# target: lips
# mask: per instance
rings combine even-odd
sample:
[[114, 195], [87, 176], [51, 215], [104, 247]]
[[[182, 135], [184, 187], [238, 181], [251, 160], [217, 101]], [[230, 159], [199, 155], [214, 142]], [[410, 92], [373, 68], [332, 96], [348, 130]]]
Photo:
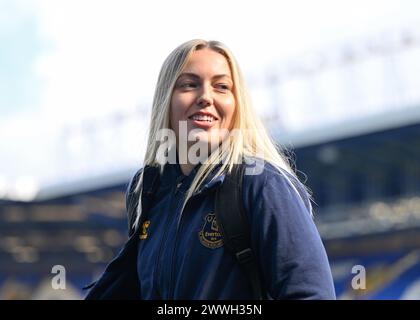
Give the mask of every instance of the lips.
[[205, 130], [209, 129], [214, 126], [217, 122], [218, 118], [209, 113], [205, 112], [198, 112], [196, 113], [195, 113], [189, 117], [188, 118], [195, 127], [200, 128]]
[[202, 122], [206, 122], [210, 123], [218, 120], [218, 118], [212, 114], [208, 112], [199, 111], [201, 112], [197, 112], [190, 116], [188, 118], [191, 120]]
[[216, 121], [216, 119], [211, 116], [194, 115], [190, 117], [191, 120], [200, 121], [210, 122], [210, 123], [214, 121]]

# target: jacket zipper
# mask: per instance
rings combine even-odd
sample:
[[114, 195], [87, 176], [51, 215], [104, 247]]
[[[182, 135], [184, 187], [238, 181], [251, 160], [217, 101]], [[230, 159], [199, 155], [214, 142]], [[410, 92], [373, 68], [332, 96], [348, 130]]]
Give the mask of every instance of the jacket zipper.
[[178, 218], [176, 231], [175, 238], [174, 246], [171, 258], [170, 273], [169, 291], [168, 298], [170, 299], [174, 299], [173, 294], [174, 296], [174, 291], [175, 283], [174, 285], [173, 275], [175, 271], [175, 266], [174, 259], [176, 255], [177, 251], [177, 245], [179, 237], [179, 232], [180, 228], [182, 225], [182, 221], [183, 213], [191, 200], [202, 193], [202, 189], [196, 193], [194, 193], [191, 197], [186, 203]]
[[170, 299], [174, 299], [173, 294], [174, 296], [174, 290], [175, 284], [172, 282], [174, 282], [173, 277], [175, 266], [174, 259], [176, 255], [177, 251], [177, 246], [179, 235], [179, 230], [181, 226], [182, 222], [182, 218], [184, 210], [186, 209], [190, 201], [198, 195], [201, 193], [199, 192], [200, 193], [193, 194], [190, 199], [189, 199], [185, 205], [183, 210], [180, 213], [177, 223], [174, 246], [171, 258], [170, 279], [169, 285], [170, 285], [168, 298]]
[[[162, 294], [159, 289], [159, 281], [161, 277], [160, 274], [161, 257], [162, 253], [163, 246], [165, 243], [167, 238], [168, 230], [168, 226], [171, 220], [170, 217], [170, 213], [166, 216], [164, 233], [161, 240], [157, 257], [156, 265], [156, 269], [155, 271], [156, 275], [154, 278], [154, 286], [162, 299]], [[175, 197], [181, 184], [177, 182], [177, 184], [174, 190]], [[171, 207], [174, 202], [174, 198], [172, 198], [171, 201]]]

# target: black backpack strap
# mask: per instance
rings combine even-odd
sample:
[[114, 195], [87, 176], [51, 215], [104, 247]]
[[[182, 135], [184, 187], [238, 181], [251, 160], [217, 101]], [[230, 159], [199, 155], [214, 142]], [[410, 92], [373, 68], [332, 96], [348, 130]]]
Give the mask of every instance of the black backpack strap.
[[251, 246], [251, 238], [250, 229], [243, 205], [242, 188], [242, 184], [245, 167], [244, 165], [235, 165], [231, 174], [227, 174], [222, 185], [217, 189], [215, 199], [215, 213], [218, 224], [221, 231], [225, 248], [235, 256], [242, 269], [250, 279], [254, 294], [254, 299], [264, 299], [266, 295], [263, 290], [261, 278], [257, 262]]

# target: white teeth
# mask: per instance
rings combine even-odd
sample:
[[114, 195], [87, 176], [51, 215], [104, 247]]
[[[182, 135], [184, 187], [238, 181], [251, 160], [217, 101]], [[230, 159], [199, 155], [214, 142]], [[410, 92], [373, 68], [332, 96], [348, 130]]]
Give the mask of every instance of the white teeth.
[[204, 115], [193, 115], [191, 118], [191, 119], [200, 121], [204, 121], [213, 122], [211, 121], [215, 120], [212, 116]]

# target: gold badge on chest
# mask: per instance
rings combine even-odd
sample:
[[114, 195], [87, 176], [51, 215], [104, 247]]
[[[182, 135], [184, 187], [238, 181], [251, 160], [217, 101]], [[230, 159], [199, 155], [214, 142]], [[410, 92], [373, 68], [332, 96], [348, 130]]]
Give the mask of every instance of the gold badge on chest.
[[213, 249], [220, 248], [223, 244], [222, 236], [218, 226], [216, 217], [214, 213], [208, 213], [204, 218], [204, 223], [199, 233], [199, 237], [201, 244], [208, 248]]

